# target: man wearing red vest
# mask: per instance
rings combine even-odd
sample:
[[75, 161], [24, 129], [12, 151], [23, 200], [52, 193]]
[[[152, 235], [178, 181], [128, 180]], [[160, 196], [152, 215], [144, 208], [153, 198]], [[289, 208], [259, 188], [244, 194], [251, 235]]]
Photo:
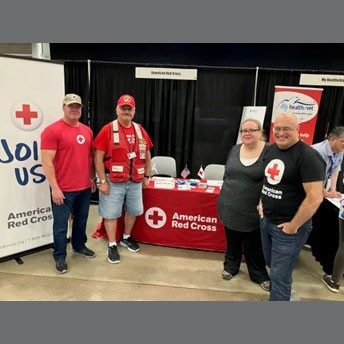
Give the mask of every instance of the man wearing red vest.
[[94, 141], [95, 153], [95, 167], [100, 180], [99, 187], [99, 215], [104, 218], [104, 225], [109, 239], [108, 254], [107, 258], [109, 262], [114, 264], [120, 262], [120, 256], [117, 249], [116, 235], [117, 225], [117, 219], [122, 216], [122, 212], [124, 207], [125, 215], [124, 220], [125, 226], [123, 237], [120, 241], [120, 245], [126, 247], [131, 251], [136, 252], [140, 250], [140, 248], [136, 241], [131, 237], [131, 232], [137, 216], [143, 214], [142, 188], [148, 185], [151, 166], [151, 158], [150, 149], [153, 145], [147, 133], [142, 126], [132, 121], [135, 114], [135, 100], [131, 95], [125, 94], [118, 99], [116, 109], [117, 119], [105, 125], [101, 130]]

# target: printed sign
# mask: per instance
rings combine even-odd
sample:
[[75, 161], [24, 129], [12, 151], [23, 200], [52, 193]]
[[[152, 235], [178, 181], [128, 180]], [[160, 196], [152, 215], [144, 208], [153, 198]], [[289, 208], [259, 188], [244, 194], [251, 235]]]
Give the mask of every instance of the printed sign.
[[197, 69], [189, 69], [167, 68], [156, 68], [136, 67], [135, 70], [135, 78], [154, 79], [167, 79], [188, 80], [197, 80]]
[[320, 102], [323, 89], [319, 88], [289, 87], [287, 86], [275, 86], [275, 95], [273, 104], [272, 121], [270, 132], [270, 142], [274, 142], [272, 131], [274, 120], [280, 113], [289, 113], [294, 114], [298, 118], [300, 139], [309, 144], [313, 143], [314, 132], [317, 119]]
[[301, 74], [300, 76], [300, 80], [299, 84], [301, 85], [326, 86], [336, 86], [343, 87], [344, 85], [344, 75], [319, 74]]
[[62, 64], [10, 57], [0, 57], [0, 108], [2, 121], [0, 128], [0, 178], [2, 182], [1, 192], [0, 223], [0, 258], [12, 255], [52, 243], [52, 214], [49, 187], [42, 169], [40, 154], [40, 134], [44, 127], [61, 117], [62, 100], [64, 95], [64, 68]]

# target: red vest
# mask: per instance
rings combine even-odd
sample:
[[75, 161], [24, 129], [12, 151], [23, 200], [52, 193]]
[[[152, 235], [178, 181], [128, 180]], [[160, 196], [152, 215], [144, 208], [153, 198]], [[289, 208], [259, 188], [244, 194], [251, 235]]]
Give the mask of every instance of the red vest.
[[104, 163], [109, 173], [109, 179], [113, 182], [125, 182], [131, 180], [136, 182], [140, 182], [144, 179], [145, 169], [146, 147], [146, 141], [142, 136], [142, 132], [140, 126], [136, 123], [132, 122], [135, 133], [135, 149], [131, 152], [129, 148], [129, 144], [125, 135], [118, 124], [118, 120], [116, 120], [109, 124], [111, 132], [111, 139], [110, 146], [108, 151], [110, 155], [109, 159]]

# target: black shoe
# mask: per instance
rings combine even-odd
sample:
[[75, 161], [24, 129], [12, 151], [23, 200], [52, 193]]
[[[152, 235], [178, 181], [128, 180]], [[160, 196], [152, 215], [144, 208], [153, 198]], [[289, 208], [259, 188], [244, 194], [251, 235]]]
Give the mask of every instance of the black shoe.
[[222, 278], [225, 280], [230, 280], [233, 276], [231, 273], [225, 270], [223, 270], [222, 273]]
[[120, 241], [120, 245], [128, 248], [128, 250], [133, 252], [137, 252], [141, 249], [140, 248], [138, 244], [135, 240], [130, 237], [126, 238], [128, 239], [123, 239]]
[[65, 260], [60, 260], [56, 261], [56, 271], [61, 274], [66, 273], [67, 273], [68, 269], [68, 268], [67, 264]]
[[118, 252], [117, 246], [115, 245], [108, 247], [108, 256], [107, 258], [110, 263], [115, 264], [120, 262], [120, 256]]
[[84, 248], [78, 251], [77, 250], [73, 250], [74, 252], [74, 254], [83, 256], [84, 257], [90, 259], [95, 257], [96, 255], [96, 253], [85, 246]]
[[271, 287], [271, 285], [270, 280], [267, 280], [260, 283], [261, 288], [265, 291], [270, 291]]
[[323, 282], [327, 287], [330, 291], [337, 293], [339, 292], [339, 289], [340, 285], [332, 280], [330, 275], [323, 275], [322, 280]]

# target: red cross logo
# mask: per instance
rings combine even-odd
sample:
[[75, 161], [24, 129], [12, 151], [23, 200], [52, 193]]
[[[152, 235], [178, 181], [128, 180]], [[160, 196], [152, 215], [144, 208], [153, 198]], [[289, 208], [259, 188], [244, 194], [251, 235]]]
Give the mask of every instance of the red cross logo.
[[30, 108], [30, 104], [23, 104], [22, 107], [22, 111], [16, 111], [16, 118], [22, 118], [23, 120], [24, 125], [31, 125], [31, 119], [39, 117], [37, 111], [31, 111]]
[[77, 138], [76, 139], [79, 144], [83, 144], [85, 141], [85, 137], [82, 135], [77, 135]]
[[155, 225], [158, 224], [160, 220], [163, 220], [163, 216], [160, 216], [158, 211], [153, 211], [153, 214], [149, 215], [148, 218], [153, 221], [154, 226]]
[[28, 131], [33, 130], [39, 127], [43, 120], [43, 113], [38, 104], [37, 104], [31, 100], [21, 100], [14, 104], [11, 108], [11, 115], [12, 121], [16, 127], [22, 130]]
[[278, 159], [273, 159], [275, 160], [270, 161], [266, 167], [265, 170], [265, 175], [267, 179], [267, 180], [271, 185], [275, 185], [279, 183], [280, 183], [281, 179], [282, 179], [285, 168], [284, 162]]
[[166, 218], [166, 214], [161, 208], [155, 207], [151, 207], [146, 211], [145, 216], [145, 220], [148, 226], [152, 228], [157, 229], [161, 228], [165, 225], [167, 217]]
[[267, 173], [270, 174], [270, 178], [274, 180], [275, 180], [275, 176], [279, 176], [278, 175], [280, 171], [278, 168], [278, 165], [276, 164], [274, 164], [272, 168], [268, 168]]

